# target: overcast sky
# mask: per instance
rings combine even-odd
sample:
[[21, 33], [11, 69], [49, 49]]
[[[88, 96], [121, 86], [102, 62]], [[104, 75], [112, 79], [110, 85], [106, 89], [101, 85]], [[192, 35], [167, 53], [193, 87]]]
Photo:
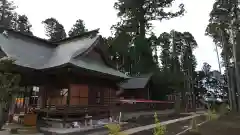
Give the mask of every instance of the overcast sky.
[[[63, 25], [68, 32], [77, 19], [84, 19], [86, 26], [89, 30], [100, 28], [100, 33], [104, 36], [110, 36], [111, 34], [110, 27], [117, 22], [118, 19], [116, 15], [116, 12], [113, 7], [115, 0], [13, 0], [18, 7], [17, 11], [18, 13], [27, 15], [33, 27], [32, 32], [33, 30], [34, 35], [45, 38], [43, 26], [41, 22], [47, 18], [52, 17], [56, 18]], [[198, 47], [194, 52], [197, 58], [198, 64], [197, 69], [201, 69], [203, 62], [206, 62], [212, 65], [212, 69], [218, 69], [217, 58], [215, 50], [215, 46], [210, 38], [204, 35], [206, 27], [208, 23], [209, 16], [209, 12], [211, 11], [214, 0], [176, 0], [175, 6], [176, 5], [181, 2], [185, 4], [186, 14], [182, 17], [160, 22], [158, 21], [153, 21], [154, 27], [153, 31], [158, 35], [165, 31], [168, 32], [173, 29], [183, 32], [184, 31], [188, 31], [193, 34], [198, 43]]]

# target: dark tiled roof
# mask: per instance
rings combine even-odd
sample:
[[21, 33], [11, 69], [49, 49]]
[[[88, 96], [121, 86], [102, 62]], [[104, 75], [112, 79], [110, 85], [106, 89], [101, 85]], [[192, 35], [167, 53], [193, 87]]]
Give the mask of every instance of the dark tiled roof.
[[129, 79], [122, 83], [120, 83], [120, 87], [124, 89], [134, 89], [145, 88], [149, 81], [152, 75], [152, 74], [150, 75], [139, 77]]
[[[0, 34], [0, 46], [2, 51], [9, 57], [14, 59], [16, 64], [21, 66], [35, 69], [39, 70], [44, 69], [51, 68], [67, 64], [73, 64], [77, 66], [82, 68], [99, 72], [116, 76], [123, 78], [128, 78], [128, 76], [106, 65], [102, 64], [96, 64], [96, 61], [82, 59], [81, 57], [76, 57], [79, 56], [90, 49], [95, 45], [99, 43], [101, 36], [97, 35], [96, 34], [98, 30], [94, 30], [92, 36], [90, 31], [87, 34], [74, 37], [57, 42], [53, 44], [59, 44], [54, 47], [51, 46], [52, 42], [46, 41], [46, 40], [14, 32], [8, 32], [8, 35]], [[16, 34], [20, 34], [22, 36], [16, 36]]]
[[27, 37], [31, 38], [37, 41], [44, 42], [52, 46], [57, 46], [62, 43], [68, 41], [70, 41], [76, 39], [81, 38], [85, 36], [88, 36], [92, 34], [97, 34], [99, 31], [99, 29], [92, 30], [87, 32], [85, 32], [76, 36], [70, 37], [68, 37], [62, 40], [53, 42], [46, 39], [40, 38], [36, 36], [32, 35], [30, 35], [16, 31], [12, 29], [6, 29], [7, 31], [21, 35]]

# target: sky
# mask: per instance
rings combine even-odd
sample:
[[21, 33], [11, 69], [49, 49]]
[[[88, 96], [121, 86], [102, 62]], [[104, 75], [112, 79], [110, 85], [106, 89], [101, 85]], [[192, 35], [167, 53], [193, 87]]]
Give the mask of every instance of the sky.
[[[23, 14], [27, 15], [29, 19], [31, 24], [33, 25], [32, 30], [35, 36], [46, 38], [44, 31], [44, 27], [41, 22], [46, 19], [52, 17], [56, 18], [60, 23], [64, 25], [66, 31], [68, 32], [77, 19], [82, 19], [85, 23], [88, 30], [100, 28], [100, 34], [105, 37], [110, 36], [111, 34], [110, 27], [118, 21], [117, 12], [113, 7], [115, 0], [50, 0], [13, 0], [18, 7], [16, 10], [19, 14]], [[175, 11], [179, 3], [184, 3], [186, 11], [185, 16], [176, 18], [170, 20], [158, 21], [153, 21], [154, 26], [153, 30], [156, 35], [159, 35], [163, 32], [169, 32], [173, 29], [182, 32], [187, 31], [193, 34], [198, 44], [198, 48], [194, 52], [198, 62], [197, 71], [201, 69], [204, 62], [208, 63], [212, 66], [212, 70], [218, 70], [218, 66], [217, 57], [214, 44], [211, 38], [204, 35], [206, 27], [208, 23], [209, 18], [209, 14], [212, 8], [213, 4], [215, 0], [174, 0], [176, 1], [173, 6], [170, 10]]]

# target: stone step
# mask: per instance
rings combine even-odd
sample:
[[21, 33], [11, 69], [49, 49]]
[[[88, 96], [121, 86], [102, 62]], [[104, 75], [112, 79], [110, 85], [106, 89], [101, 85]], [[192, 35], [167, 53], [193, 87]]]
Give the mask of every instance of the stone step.
[[18, 134], [34, 134], [39, 133], [36, 128], [22, 128], [24, 129], [19, 129], [17, 130]]

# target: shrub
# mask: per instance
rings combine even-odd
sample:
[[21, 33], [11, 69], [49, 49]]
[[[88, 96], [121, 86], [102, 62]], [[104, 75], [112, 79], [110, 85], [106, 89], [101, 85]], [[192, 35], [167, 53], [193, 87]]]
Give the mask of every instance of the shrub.
[[226, 104], [224, 103], [220, 105], [219, 110], [220, 115], [224, 115], [228, 113], [229, 109], [229, 106]]
[[160, 120], [159, 122], [156, 112], [155, 115], [154, 115], [156, 127], [154, 129], [154, 133], [152, 134], [157, 135], [164, 135], [166, 130], [166, 127], [162, 125], [161, 126]]
[[207, 120], [211, 121], [209, 120], [215, 120], [219, 118], [219, 115], [215, 112], [217, 111], [213, 110], [208, 109], [207, 118]]
[[126, 135], [124, 133], [120, 132], [121, 127], [120, 126], [119, 124], [109, 124], [105, 126], [109, 131], [109, 135]]
[[198, 132], [197, 118], [195, 117], [193, 118], [192, 119], [190, 125], [191, 129], [189, 130], [192, 132]]

